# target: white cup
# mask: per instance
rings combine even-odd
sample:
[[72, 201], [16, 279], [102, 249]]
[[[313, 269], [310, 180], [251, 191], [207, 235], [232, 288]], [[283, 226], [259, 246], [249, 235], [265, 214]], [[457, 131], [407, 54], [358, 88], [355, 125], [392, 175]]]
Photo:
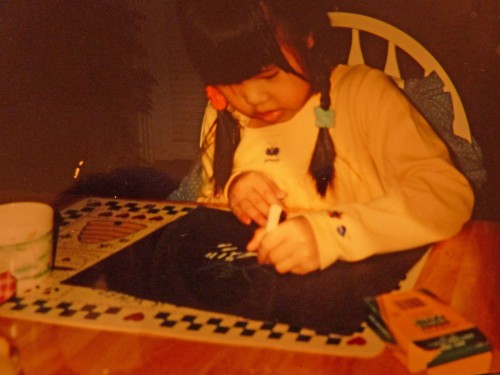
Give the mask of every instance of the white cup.
[[49, 275], [53, 261], [53, 245], [52, 236], [53, 230], [54, 212], [51, 206], [43, 203], [33, 202], [14, 202], [0, 205], [0, 274], [8, 270], [16, 279], [18, 292], [35, 286], [41, 283], [45, 277]]

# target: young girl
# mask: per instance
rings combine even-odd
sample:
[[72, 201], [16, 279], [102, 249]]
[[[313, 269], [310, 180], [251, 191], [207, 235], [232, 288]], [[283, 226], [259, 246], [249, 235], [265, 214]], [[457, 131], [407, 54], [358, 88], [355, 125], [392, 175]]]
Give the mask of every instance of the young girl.
[[[180, 0], [179, 5], [180, 22], [190, 58], [205, 83], [210, 102], [204, 119], [202, 152], [203, 182], [198, 201], [227, 204], [240, 221], [247, 224], [254, 222], [260, 226], [246, 250], [257, 253], [259, 262], [273, 265], [277, 272], [303, 274], [326, 268], [338, 260], [355, 261], [377, 254], [407, 249], [448, 238], [458, 232], [470, 216], [473, 204], [473, 193], [467, 181], [452, 165], [447, 149], [428, 124], [390, 79], [381, 72], [366, 66], [336, 66], [331, 60], [330, 27], [325, 10], [314, 0]], [[268, 233], [264, 228], [271, 204], [280, 204], [289, 216], [275, 230]]]

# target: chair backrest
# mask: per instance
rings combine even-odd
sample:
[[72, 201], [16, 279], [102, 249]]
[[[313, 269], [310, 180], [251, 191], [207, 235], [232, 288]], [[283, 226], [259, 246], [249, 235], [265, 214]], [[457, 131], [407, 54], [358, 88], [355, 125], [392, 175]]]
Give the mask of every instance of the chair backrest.
[[329, 12], [330, 23], [334, 27], [348, 28], [352, 30], [351, 46], [348, 61], [348, 65], [364, 64], [364, 59], [360, 39], [360, 31], [367, 32], [388, 41], [388, 50], [384, 69], [385, 73], [395, 78], [400, 85], [404, 85], [404, 80], [402, 82], [395, 48], [399, 48], [405, 52], [421, 66], [424, 70], [424, 76], [434, 71], [444, 83], [444, 90], [451, 94], [454, 115], [453, 128], [454, 134], [462, 138], [466, 139], [469, 143], [472, 142], [470, 130], [464, 107], [456, 89], [445, 70], [426, 48], [406, 33], [395, 27], [389, 24], [374, 18], [358, 14], [341, 12]]

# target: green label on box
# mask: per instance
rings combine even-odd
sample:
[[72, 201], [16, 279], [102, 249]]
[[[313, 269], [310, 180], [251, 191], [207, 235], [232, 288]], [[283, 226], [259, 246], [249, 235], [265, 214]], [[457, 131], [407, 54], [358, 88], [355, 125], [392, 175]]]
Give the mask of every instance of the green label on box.
[[491, 348], [485, 336], [476, 328], [465, 330], [446, 335], [438, 336], [430, 339], [415, 341], [414, 344], [425, 350], [434, 350], [438, 349], [442, 352], [428, 364], [428, 367], [432, 367], [463, 358], [490, 351]]

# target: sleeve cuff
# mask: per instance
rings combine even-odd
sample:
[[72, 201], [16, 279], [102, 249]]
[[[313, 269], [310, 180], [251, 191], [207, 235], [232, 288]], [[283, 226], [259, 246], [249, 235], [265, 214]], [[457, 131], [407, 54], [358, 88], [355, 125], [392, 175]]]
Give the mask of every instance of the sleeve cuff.
[[320, 269], [322, 270], [328, 267], [340, 259], [340, 250], [333, 234], [328, 212], [321, 211], [302, 214], [306, 219], [311, 224], [317, 243], [320, 260]]
[[348, 261], [349, 262], [362, 260], [374, 254], [376, 249], [370, 237], [366, 235], [367, 229], [365, 224], [354, 215], [350, 215], [340, 208], [338, 210], [304, 213], [304, 217], [308, 220], [312, 227], [316, 238], [320, 259], [320, 268], [323, 270], [338, 260]]

